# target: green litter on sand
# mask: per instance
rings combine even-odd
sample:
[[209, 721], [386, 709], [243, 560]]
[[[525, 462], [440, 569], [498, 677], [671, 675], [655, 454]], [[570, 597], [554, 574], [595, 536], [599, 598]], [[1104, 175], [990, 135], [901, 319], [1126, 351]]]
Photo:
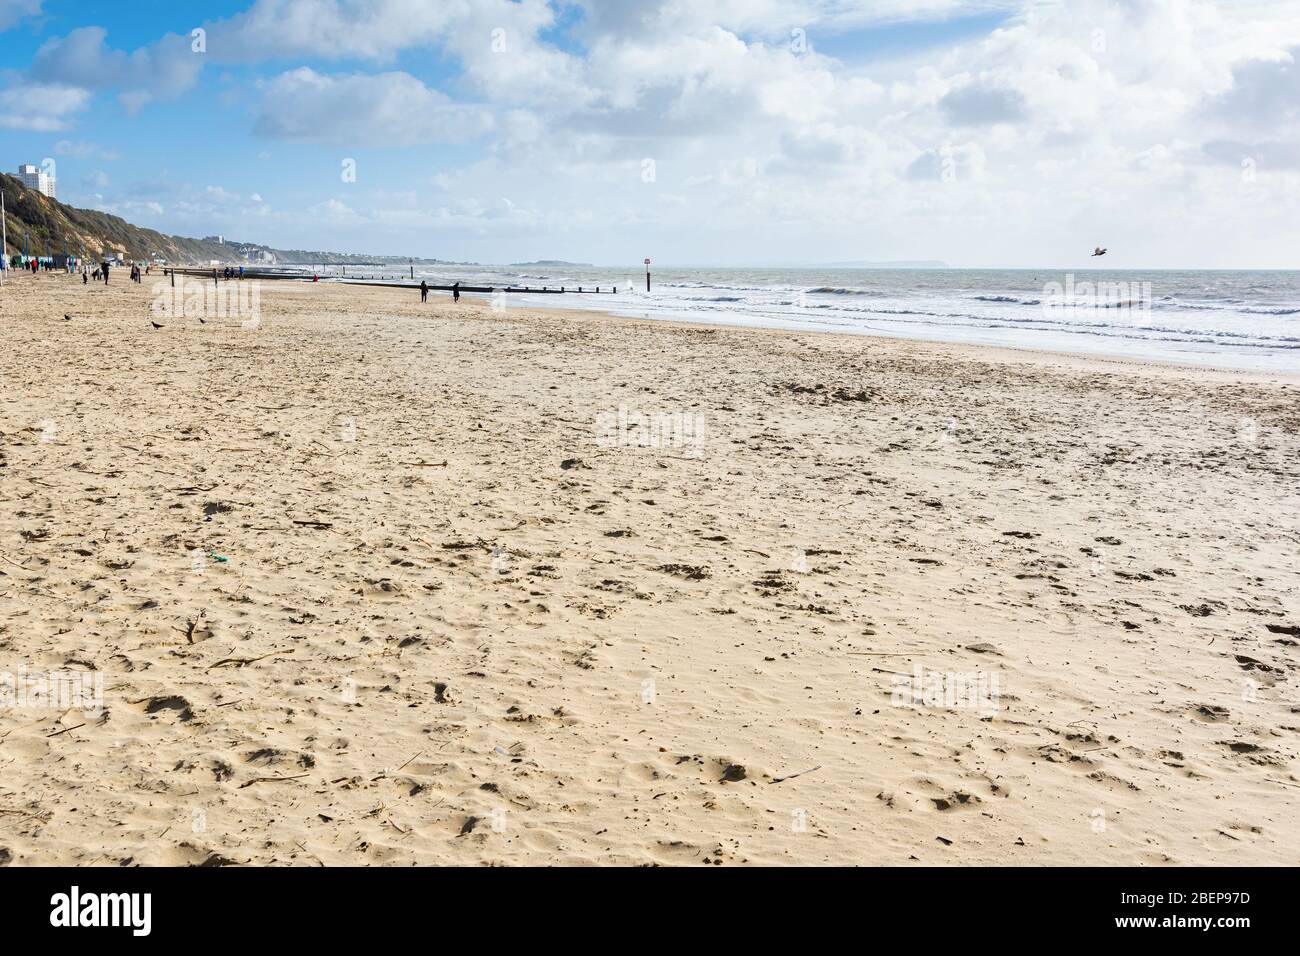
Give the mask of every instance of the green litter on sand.
[[219, 555], [213, 551], [208, 553], [208, 557], [217, 561], [224, 563], [230, 561], [228, 556]]

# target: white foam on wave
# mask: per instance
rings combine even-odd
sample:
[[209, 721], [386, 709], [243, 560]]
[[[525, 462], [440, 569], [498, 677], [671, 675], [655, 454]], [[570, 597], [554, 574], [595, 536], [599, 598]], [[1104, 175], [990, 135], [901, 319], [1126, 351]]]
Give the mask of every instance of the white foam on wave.
[[[1049, 283], [1063, 283], [1064, 275], [1049, 272], [948, 270], [661, 270], [647, 295], [641, 278], [624, 270], [566, 269], [564, 275], [530, 274], [530, 285], [619, 288], [618, 293], [575, 297], [542, 303], [527, 295], [512, 296], [507, 304], [593, 309], [631, 316], [742, 326], [882, 335], [1290, 371], [1300, 371], [1300, 273], [1079, 273], [1077, 279], [1097, 283], [1150, 283], [1150, 293], [1109, 300], [1078, 295], [1066, 301], [1047, 294]], [[469, 284], [505, 285], [503, 272], [480, 268], [452, 277]]]

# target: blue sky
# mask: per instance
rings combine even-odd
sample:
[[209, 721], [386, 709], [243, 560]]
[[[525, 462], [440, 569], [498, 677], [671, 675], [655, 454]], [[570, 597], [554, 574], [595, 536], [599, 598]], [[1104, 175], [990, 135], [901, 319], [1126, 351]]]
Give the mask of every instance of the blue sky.
[[[1293, 230], [1282, 210], [1300, 194], [1295, 55], [1300, 49], [1300, 17], [1293, 2], [1190, 0], [1023, 2], [1019, 0], [442, 0], [250, 0], [193, 5], [144, 0], [111, 11], [64, 0], [0, 0], [0, 165], [55, 160], [61, 200], [181, 235], [222, 234], [277, 246], [491, 261], [561, 258], [602, 263], [765, 264], [939, 258], [961, 266], [1069, 265], [1080, 251], [1107, 244], [1118, 266], [1293, 266]], [[191, 50], [193, 29], [205, 29], [205, 50]]]

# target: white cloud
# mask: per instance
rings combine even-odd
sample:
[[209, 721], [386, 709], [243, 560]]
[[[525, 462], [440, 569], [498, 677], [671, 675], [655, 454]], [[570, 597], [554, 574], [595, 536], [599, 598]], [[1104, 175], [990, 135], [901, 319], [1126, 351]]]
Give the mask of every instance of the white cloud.
[[[357, 152], [451, 141], [484, 145], [458, 167], [440, 168], [430, 197], [383, 193], [364, 167], [346, 202], [320, 197], [311, 212], [321, 221], [393, 235], [443, 229], [480, 236], [591, 235], [590, 257], [622, 253], [597, 237], [658, 234], [681, 244], [681, 256], [709, 257], [723, 235], [736, 238], [735, 257], [944, 258], [957, 262], [1061, 259], [1083, 235], [1121, 250], [1175, 236], [1190, 249], [1211, 248], [1225, 220], [1250, 218], [1255, 227], [1242, 253], [1278, 247], [1291, 236], [1284, 214], [1300, 191], [1300, 56], [1300, 7], [1292, 0], [1068, 0], [576, 0], [572, 5], [529, 0], [258, 0], [247, 13], [208, 26], [209, 59], [277, 64], [252, 101], [257, 131], [270, 138], [338, 145]], [[102, 31], [76, 31], [37, 57], [72, 86], [116, 90], [130, 102], [192, 82], [196, 58], [180, 59], [178, 38], [129, 54], [106, 50]], [[1000, 29], [873, 54], [875, 31], [922, 34], [935, 20], [1004, 13]], [[260, 207], [257, 196], [227, 202], [198, 194], [168, 207], [197, 215]], [[455, 76], [438, 87], [391, 65], [419, 62], [414, 51], [452, 66]], [[1260, 173], [1246, 190], [1239, 170], [1246, 157]], [[19, 112], [23, 122], [67, 122], [63, 119]], [[857, 50], [849, 62], [821, 50]], [[808, 46], [792, 43], [792, 30], [805, 30]], [[856, 255], [826, 254], [851, 242]]]
[[[1149, 247], [1158, 234], [1196, 234], [1206, 248], [1226, 217], [1261, 215], [1257, 249], [1275, 248], [1289, 227], [1257, 197], [1246, 207], [1233, 153], [1245, 145], [1272, 179], [1260, 179], [1258, 193], [1294, 197], [1300, 180], [1285, 178], [1295, 166], [1296, 67], [1290, 50], [1300, 36], [1300, 10], [1288, 3], [1249, 3], [1249, 11], [1208, 0], [1151, 0], [1139, 5], [1104, 2], [1030, 6], [990, 35], [915, 56], [848, 66], [814, 52], [794, 55], [786, 39], [790, 5], [656, 3], [608, 4], [592, 2], [585, 52], [565, 65], [564, 80], [576, 92], [528, 96], [494, 80], [488, 58], [465, 74], [485, 99], [519, 109], [499, 130], [492, 157], [480, 165], [446, 174], [440, 182], [456, 194], [478, 195], [542, 178], [549, 184], [546, 208], [602, 208], [675, 231], [703, 257], [717, 244], [708, 223], [779, 230], [783, 249], [808, 238], [823, 245], [852, 240], [868, 225], [880, 259], [899, 249], [917, 257], [1016, 261], [1069, 256], [1077, 232], [1115, 236], [1117, 243]], [[806, 4], [803, 10], [842, 25], [868, 5], [879, 19], [939, 12], [940, 5]], [[642, 184], [639, 156], [655, 160], [655, 183]], [[745, 29], [767, 33], [770, 43], [741, 37]], [[1188, 196], [1196, 196], [1197, 216], [1188, 222]]]
[[134, 112], [152, 100], [169, 100], [184, 93], [194, 84], [203, 65], [202, 55], [192, 52], [190, 39], [169, 34], [151, 46], [128, 53], [106, 47], [106, 29], [92, 26], [75, 29], [65, 37], [49, 41], [40, 48], [33, 59], [29, 72], [35, 80], [78, 87], [93, 91], [119, 91], [120, 99], [129, 112]]
[[18, 24], [25, 18], [34, 17], [41, 13], [42, 0], [0, 0], [0, 31], [6, 30]]
[[120, 159], [120, 154], [115, 150], [104, 147], [97, 144], [83, 141], [73, 141], [65, 139], [56, 143], [53, 148], [55, 155], [60, 156], [65, 156], [80, 160], [98, 159], [102, 161], [111, 162]]
[[101, 195], [95, 195], [95, 209], [121, 216], [129, 221], [168, 233], [184, 235], [206, 235], [217, 233], [232, 236], [246, 228], [251, 220], [262, 221], [272, 217], [273, 209], [256, 193], [247, 196], [219, 185], [209, 185], [201, 189], [169, 182], [149, 181], [126, 187], [123, 195], [110, 200]]
[[326, 219], [336, 224], [343, 223], [357, 222], [361, 218], [346, 203], [332, 198], [312, 206], [307, 210], [310, 215], [318, 219]]
[[23, 129], [38, 132], [54, 132], [68, 129], [73, 115], [87, 107], [90, 97], [86, 90], [54, 84], [27, 83], [0, 89], [0, 128]]
[[1021, 0], [825, 0], [577, 0], [585, 11], [589, 34], [631, 39], [651, 33], [668, 34], [694, 31], [709, 24], [733, 31], [789, 40], [791, 29], [805, 29], [815, 26], [829, 32], [875, 25], [921, 21], [938, 21], [1001, 12], [1011, 12], [1024, 5]]
[[305, 67], [282, 74], [263, 84], [257, 131], [265, 135], [289, 140], [327, 142], [360, 150], [377, 146], [400, 146], [434, 142], [463, 142], [484, 134], [492, 125], [492, 115], [479, 107], [457, 103], [406, 73], [325, 75]]
[[467, 18], [475, 0], [445, 0], [435, 3], [424, 0], [257, 0], [248, 11], [208, 26], [208, 55], [219, 62], [263, 62], [305, 57], [386, 61], [402, 50], [431, 45], [443, 39], [452, 26]]
[[1209, 103], [1209, 113], [1236, 128], [1244, 125], [1281, 127], [1290, 126], [1300, 121], [1300, 45], [1277, 54], [1233, 64], [1231, 86]]
[[945, 95], [938, 104], [948, 121], [957, 126], [984, 125], [1017, 121], [1025, 118], [1025, 99], [1018, 90], [975, 82], [960, 86]]

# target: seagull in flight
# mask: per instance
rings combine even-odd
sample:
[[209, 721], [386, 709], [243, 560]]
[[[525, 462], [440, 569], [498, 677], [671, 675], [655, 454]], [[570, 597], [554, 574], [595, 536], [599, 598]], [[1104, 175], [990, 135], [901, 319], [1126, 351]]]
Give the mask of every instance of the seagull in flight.
[[1107, 253], [1107, 249], [1100, 247], [1096, 247], [1092, 257], [1096, 257], [1105, 255]]

